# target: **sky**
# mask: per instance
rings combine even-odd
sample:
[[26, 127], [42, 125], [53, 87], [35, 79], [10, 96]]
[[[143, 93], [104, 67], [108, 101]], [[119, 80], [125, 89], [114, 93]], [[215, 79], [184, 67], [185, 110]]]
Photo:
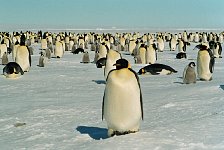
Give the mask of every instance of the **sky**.
[[130, 28], [224, 28], [224, 9], [222, 8], [224, 5], [224, 0], [6, 0], [0, 0], [1, 4], [0, 15], [1, 13], [0, 26], [1, 28], [8, 27], [38, 27], [53, 28], [51, 27], [60, 28], [99, 28], [103, 27]]

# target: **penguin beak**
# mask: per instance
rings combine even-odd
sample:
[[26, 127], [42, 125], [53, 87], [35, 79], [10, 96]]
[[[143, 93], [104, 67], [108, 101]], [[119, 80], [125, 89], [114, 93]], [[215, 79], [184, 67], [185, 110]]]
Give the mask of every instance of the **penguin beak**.
[[129, 62], [128, 64], [128, 68], [131, 68], [131, 64]]

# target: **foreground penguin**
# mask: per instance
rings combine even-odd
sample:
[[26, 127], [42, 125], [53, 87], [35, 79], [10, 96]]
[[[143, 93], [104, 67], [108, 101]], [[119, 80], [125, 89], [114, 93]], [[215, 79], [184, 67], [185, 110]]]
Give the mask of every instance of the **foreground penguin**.
[[201, 45], [196, 45], [198, 46], [194, 47], [199, 49], [197, 57], [197, 70], [198, 78], [203, 81], [211, 81], [212, 79], [212, 74], [214, 69], [215, 59], [213, 54], [211, 50], [205, 45], [199, 44]]
[[190, 62], [185, 68], [183, 74], [183, 83], [186, 84], [196, 83], [196, 79], [195, 66], [196, 66], [194, 62]]
[[163, 64], [156, 63], [154, 64], [148, 65], [140, 69], [138, 73], [140, 75], [144, 74], [157, 75], [168, 75], [173, 73], [177, 73], [177, 71], [171, 67]]
[[119, 135], [137, 132], [139, 130], [140, 124], [141, 119], [143, 119], [143, 107], [141, 90], [138, 77], [136, 73], [130, 68], [128, 68], [129, 64], [125, 58], [117, 60], [115, 65], [116, 69], [110, 71], [107, 78], [106, 83], [103, 100], [102, 107], [102, 119], [105, 118], [108, 128], [108, 136], [110, 137], [114, 135]]
[[26, 45], [25, 44], [25, 36], [23, 33], [21, 37], [20, 45], [17, 49], [17, 51], [15, 61], [17, 63], [20, 65], [24, 72], [28, 72], [30, 68], [31, 64], [31, 56], [29, 51]]
[[4, 75], [8, 78], [18, 78], [19, 76], [24, 74], [23, 70], [22, 69], [18, 63], [14, 62], [9, 62], [3, 69], [3, 75]]

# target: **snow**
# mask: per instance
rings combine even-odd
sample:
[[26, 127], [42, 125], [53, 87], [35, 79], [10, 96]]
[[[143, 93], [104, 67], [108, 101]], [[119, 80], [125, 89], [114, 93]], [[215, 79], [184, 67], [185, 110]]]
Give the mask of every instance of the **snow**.
[[[169, 75], [159, 75], [155, 76], [145, 75], [139, 76], [143, 97], [144, 119], [141, 123], [140, 131], [136, 133], [107, 138], [107, 126], [105, 120], [101, 120], [102, 102], [105, 85], [103, 70], [97, 67], [92, 63], [86, 64], [80, 63], [83, 54], [74, 55], [66, 51], [64, 56], [60, 59], [52, 58], [47, 62], [46, 67], [38, 67], [39, 53], [39, 44], [33, 45], [34, 49], [34, 55], [32, 55], [32, 65], [30, 71], [26, 73], [18, 79], [7, 79], [2, 75], [0, 78], [0, 144], [2, 150], [10, 150], [14, 149], [19, 150], [30, 149], [34, 150], [57, 149], [69, 150], [74, 149], [142, 149], [166, 150], [170, 149], [193, 150], [199, 149], [208, 150], [219, 150], [224, 149], [224, 84], [223, 80], [224, 68], [224, 63], [223, 58], [216, 59], [214, 72], [212, 81], [197, 81], [197, 83], [188, 85], [182, 84], [182, 74], [185, 67], [190, 61], [196, 62], [197, 50], [193, 50], [196, 44], [192, 43], [187, 49], [187, 59], [175, 59], [177, 52], [170, 52], [166, 41], [164, 52], [158, 53], [158, 63], [163, 63], [172, 67], [179, 72]], [[133, 68], [136, 72], [145, 65], [139, 64], [135, 64], [132, 56], [125, 54], [128, 52], [122, 52], [122, 56], [130, 61]], [[89, 51], [91, 60], [93, 61], [95, 52]], [[3, 69], [4, 65], [0, 65], [0, 69]]]

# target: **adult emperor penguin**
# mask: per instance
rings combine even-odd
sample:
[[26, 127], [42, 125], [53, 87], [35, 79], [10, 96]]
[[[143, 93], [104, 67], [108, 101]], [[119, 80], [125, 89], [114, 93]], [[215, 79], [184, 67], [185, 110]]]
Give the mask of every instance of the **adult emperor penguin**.
[[5, 52], [2, 57], [2, 65], [6, 65], [9, 61], [8, 60], [8, 56], [6, 52]]
[[142, 64], [146, 64], [146, 53], [147, 45], [143, 44], [141, 44], [138, 50], [138, 51], [141, 61]]
[[171, 67], [167, 65], [163, 64], [156, 63], [149, 65], [148, 65], [140, 69], [138, 73], [140, 75], [144, 74], [155, 75], [168, 75], [173, 73], [177, 73], [177, 71]]
[[215, 59], [213, 54], [211, 50], [205, 45], [199, 44], [201, 45], [196, 45], [198, 46], [194, 47], [199, 49], [197, 57], [197, 70], [198, 78], [203, 81], [208, 81], [212, 80], [212, 74], [214, 69]]
[[128, 60], [124, 59], [117, 60], [115, 65], [116, 69], [110, 71], [107, 77], [102, 106], [102, 119], [105, 118], [108, 128], [108, 136], [110, 137], [114, 135], [121, 135], [125, 134], [132, 133], [139, 131], [140, 123], [141, 119], [143, 119], [143, 107], [141, 90], [138, 75], [132, 69], [128, 67], [129, 65]]
[[106, 57], [106, 62], [104, 70], [104, 76], [106, 80], [107, 77], [109, 72], [117, 67], [115, 66], [114, 65], [118, 59], [121, 59], [121, 54], [117, 51], [110, 49], [107, 54]]
[[56, 57], [57, 58], [61, 58], [63, 56], [64, 52], [64, 50], [62, 42], [57, 40], [55, 44], [54, 54]]
[[3, 69], [3, 75], [4, 75], [8, 78], [15, 78], [19, 77], [19, 76], [24, 74], [23, 70], [22, 69], [18, 63], [14, 62], [9, 62]]
[[185, 68], [183, 74], [183, 83], [186, 84], [196, 83], [196, 77], [195, 66], [196, 66], [194, 62], [190, 62]]
[[146, 56], [146, 64], [154, 64], [156, 62], [157, 58], [157, 51], [156, 53], [157, 48], [155, 43], [152, 44], [151, 44], [147, 47]]
[[162, 37], [158, 37], [157, 40], [157, 47], [159, 52], [163, 52], [164, 50], [165, 44], [164, 46], [164, 41]]
[[20, 46], [17, 48], [16, 59], [15, 57], [15, 62], [18, 63], [23, 70], [24, 72], [28, 72], [31, 66], [31, 56], [29, 51], [26, 45], [25, 44], [25, 36], [23, 33], [21, 36]]
[[177, 46], [177, 42], [178, 43], [173, 34], [169, 42], [170, 51], [175, 51]]

